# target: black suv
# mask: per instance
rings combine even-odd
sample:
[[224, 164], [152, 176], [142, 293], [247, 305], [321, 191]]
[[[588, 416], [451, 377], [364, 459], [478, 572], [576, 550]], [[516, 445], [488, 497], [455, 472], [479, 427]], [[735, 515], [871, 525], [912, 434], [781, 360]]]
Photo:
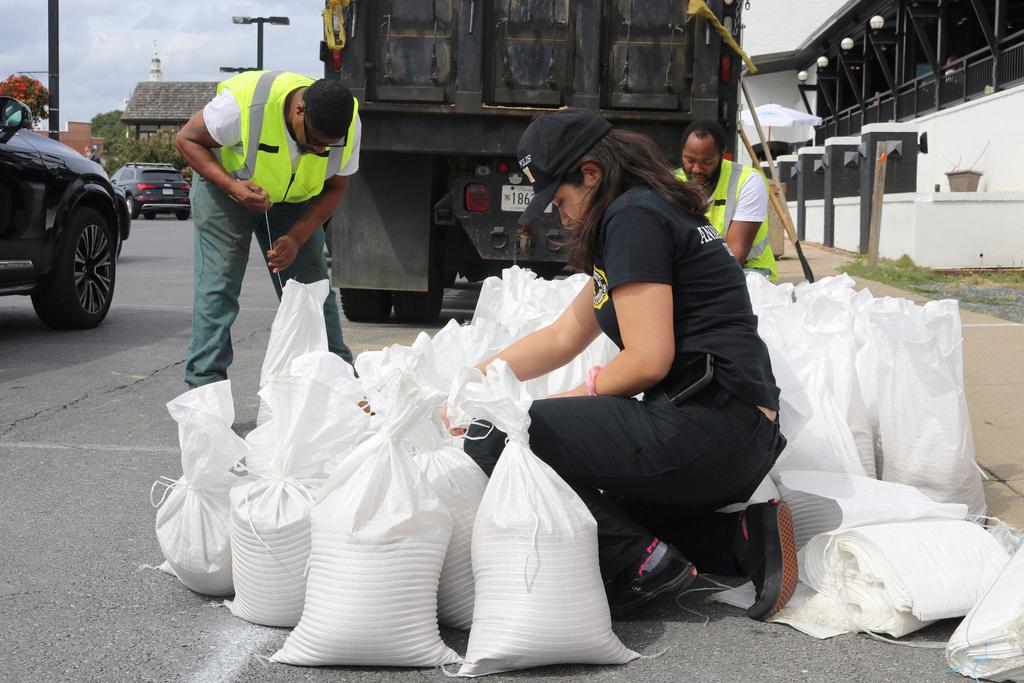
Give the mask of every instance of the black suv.
[[35, 311], [45, 324], [57, 328], [85, 328], [97, 326], [108, 313], [114, 291], [116, 256], [131, 227], [125, 198], [112, 186], [102, 168], [64, 144], [32, 132], [32, 114], [27, 106], [12, 98], [0, 97], [0, 295], [30, 294]]
[[187, 220], [190, 216], [189, 185], [179, 171], [169, 164], [141, 163], [128, 163], [113, 174], [111, 182], [124, 191], [127, 199], [131, 218], [135, 219], [141, 216], [146, 219], [152, 218], [158, 213], [174, 213], [179, 220]]

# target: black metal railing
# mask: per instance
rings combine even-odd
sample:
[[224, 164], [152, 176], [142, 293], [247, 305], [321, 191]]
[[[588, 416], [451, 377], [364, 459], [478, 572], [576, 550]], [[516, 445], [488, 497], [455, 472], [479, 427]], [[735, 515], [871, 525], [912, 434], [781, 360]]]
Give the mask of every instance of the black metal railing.
[[818, 141], [834, 136], [857, 135], [865, 124], [893, 121], [907, 121], [935, 111], [951, 107], [1024, 82], [1024, 30], [1002, 39], [997, 59], [987, 47], [969, 54], [944, 66], [939, 76], [929, 73], [898, 85], [895, 92], [880, 93], [866, 102], [863, 108], [859, 105], [852, 106], [824, 119], [816, 131]]

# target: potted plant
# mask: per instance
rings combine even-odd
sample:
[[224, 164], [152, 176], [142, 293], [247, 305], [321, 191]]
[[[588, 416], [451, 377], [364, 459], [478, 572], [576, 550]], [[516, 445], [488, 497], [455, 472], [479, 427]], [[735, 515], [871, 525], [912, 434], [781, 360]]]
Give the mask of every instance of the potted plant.
[[948, 180], [951, 192], [976, 192], [983, 172], [974, 168], [977, 163], [984, 154], [988, 147], [987, 142], [981, 153], [969, 169], [961, 169], [958, 161], [951, 170], [945, 173]]

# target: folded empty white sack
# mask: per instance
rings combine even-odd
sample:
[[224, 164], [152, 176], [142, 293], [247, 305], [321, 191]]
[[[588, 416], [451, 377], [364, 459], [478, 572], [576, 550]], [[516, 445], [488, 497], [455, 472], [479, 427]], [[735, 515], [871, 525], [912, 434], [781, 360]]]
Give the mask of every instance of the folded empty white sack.
[[857, 628], [901, 637], [939, 619], [963, 616], [976, 604], [1009, 560], [1006, 550], [982, 527], [972, 522], [943, 520], [880, 524], [816, 535], [799, 553], [800, 578], [815, 590], [833, 599]]
[[950, 638], [946, 651], [947, 661], [951, 668], [967, 677], [997, 681], [1024, 681], [1024, 547], [1021, 547]]
[[170, 570], [187, 588], [199, 593], [218, 596], [229, 595], [233, 592], [229, 522], [230, 518], [229, 489], [241, 479], [230, 470], [248, 453], [248, 445], [231, 430], [234, 414], [230, 380], [224, 380], [188, 391], [167, 404], [167, 409], [178, 425], [183, 474], [178, 480], [163, 480], [155, 483], [151, 492], [161, 487], [165, 490], [156, 517], [156, 536]]
[[472, 542], [472, 562], [477, 596], [465, 663], [458, 675], [470, 677], [542, 665], [576, 663], [622, 664], [640, 656], [623, 645], [611, 629], [611, 619], [599, 568], [596, 521], [580, 498], [551, 468], [529, 451], [529, 398], [504, 361], [490, 364], [485, 378], [476, 369], [465, 369], [454, 383], [448, 406], [454, 422], [464, 424], [473, 419], [486, 419], [508, 435], [508, 442], [493, 472], [478, 511]]
[[[327, 279], [308, 284], [291, 279], [285, 282], [280, 303], [272, 324], [267, 350], [261, 370], [260, 387], [264, 387], [272, 375], [285, 373], [289, 363], [295, 358], [307, 352], [328, 350], [323, 304], [330, 293], [330, 284]], [[269, 405], [261, 399], [256, 423], [260, 425], [270, 419]]]
[[270, 661], [300, 665], [432, 666], [459, 662], [459, 656], [441, 641], [437, 620], [437, 587], [452, 529], [451, 515], [427, 483], [402, 442], [402, 436], [431, 409], [415, 379], [407, 375], [399, 381], [400, 390], [374, 408], [383, 414], [379, 431], [360, 444], [349, 456], [342, 458], [323, 487], [321, 499], [312, 513], [312, 548], [304, 606], [297, 626]]
[[779, 493], [791, 510], [797, 547], [802, 548], [812, 537], [825, 532], [877, 524], [927, 519], [964, 520], [969, 512], [964, 504], [940, 503], [932, 500], [913, 487], [854, 475], [826, 472], [785, 471], [775, 477]]
[[306, 585], [306, 569], [310, 548], [310, 513], [323, 480], [326, 462], [348, 454], [365, 432], [370, 417], [358, 407], [352, 397], [310, 377], [272, 376], [260, 394], [271, 407], [273, 418], [251, 432], [247, 438], [252, 450], [247, 459], [248, 472], [252, 482], [231, 489], [231, 540], [235, 597], [228, 605], [234, 615], [254, 623], [271, 626], [293, 627], [301, 616]]

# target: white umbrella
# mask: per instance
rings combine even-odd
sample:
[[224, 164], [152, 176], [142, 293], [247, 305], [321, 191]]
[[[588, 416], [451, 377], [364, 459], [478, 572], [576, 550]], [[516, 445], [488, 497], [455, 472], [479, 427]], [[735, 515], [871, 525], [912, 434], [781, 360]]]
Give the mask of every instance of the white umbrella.
[[[778, 104], [765, 104], [756, 108], [758, 117], [762, 126], [767, 127], [787, 128], [813, 126], [820, 125], [823, 120], [819, 117], [796, 110], [788, 108]], [[744, 109], [741, 114], [741, 120], [744, 126], [754, 127], [754, 121], [749, 109]]]

